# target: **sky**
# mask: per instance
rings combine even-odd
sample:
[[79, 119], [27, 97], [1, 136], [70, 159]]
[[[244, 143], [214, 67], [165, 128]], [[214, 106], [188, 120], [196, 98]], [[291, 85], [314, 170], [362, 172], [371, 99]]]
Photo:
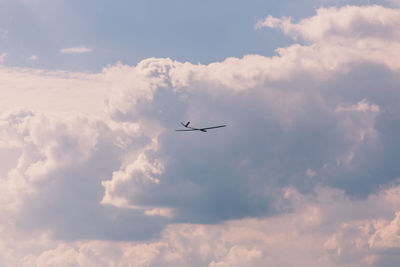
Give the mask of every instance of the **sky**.
[[[127, 1], [0, 0], [0, 231], [0, 266], [210, 266], [396, 266], [400, 260], [400, 147], [400, 91], [400, 4], [399, 0], [371, 1], [322, 0], [282, 1], [173, 0]], [[188, 120], [196, 127], [224, 124], [228, 127], [204, 132], [175, 132]]]

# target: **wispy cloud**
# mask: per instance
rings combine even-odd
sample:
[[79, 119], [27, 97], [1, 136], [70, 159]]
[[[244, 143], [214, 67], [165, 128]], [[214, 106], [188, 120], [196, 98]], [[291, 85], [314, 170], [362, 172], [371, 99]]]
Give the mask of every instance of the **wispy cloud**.
[[32, 56], [28, 57], [28, 60], [32, 61], [36, 61], [38, 58], [38, 56], [36, 55], [30, 55]]
[[0, 39], [7, 40], [8, 38], [8, 31], [4, 29], [0, 28]]
[[0, 62], [1, 64], [4, 63], [5, 58], [7, 55], [8, 54], [4, 52], [0, 54]]
[[70, 54], [80, 54], [92, 52], [92, 49], [85, 46], [77, 46], [75, 47], [65, 48], [60, 50], [61, 53]]

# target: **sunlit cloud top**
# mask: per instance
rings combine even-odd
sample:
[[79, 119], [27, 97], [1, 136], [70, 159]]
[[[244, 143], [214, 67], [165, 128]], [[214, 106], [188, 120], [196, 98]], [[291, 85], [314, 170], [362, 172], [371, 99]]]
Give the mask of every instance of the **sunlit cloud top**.
[[[284, 1], [269, 3], [219, 1], [156, 1], [157, 7], [141, 1], [100, 1], [96, 7], [74, 0], [48, 3], [46, 7], [37, 2], [0, 3], [0, 15], [6, 7], [16, 17], [31, 21], [21, 28], [0, 16], [0, 28], [8, 29], [8, 38], [1, 43], [0, 89], [0, 158], [0, 262], [0, 266], [210, 266], [396, 266], [400, 259], [400, 168], [397, 160], [400, 156], [400, 91], [400, 55], [399, 10], [387, 1]], [[188, 120], [196, 128], [223, 124], [228, 126], [204, 132], [176, 132]], [[28, 35], [24, 27], [30, 27], [37, 34]], [[179, 14], [173, 13], [179, 2], [182, 8]], [[64, 29], [55, 31], [49, 21]], [[15, 46], [18, 41], [25, 49]]]

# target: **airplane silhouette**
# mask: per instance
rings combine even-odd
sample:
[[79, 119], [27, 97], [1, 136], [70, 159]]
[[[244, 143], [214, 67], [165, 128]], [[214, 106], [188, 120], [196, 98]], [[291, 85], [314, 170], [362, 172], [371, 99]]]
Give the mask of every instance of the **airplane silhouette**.
[[189, 126], [190, 122], [190, 121], [186, 123], [186, 124], [182, 122], [180, 123], [187, 129], [177, 130], [174, 131], [198, 131], [207, 132], [207, 130], [212, 129], [226, 127], [226, 125], [212, 126], [214, 127], [197, 128], [191, 127]]

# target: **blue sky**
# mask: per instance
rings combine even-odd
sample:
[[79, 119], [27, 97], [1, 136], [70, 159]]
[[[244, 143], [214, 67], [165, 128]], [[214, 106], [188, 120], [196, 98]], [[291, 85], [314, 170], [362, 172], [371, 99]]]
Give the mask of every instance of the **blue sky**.
[[[89, 71], [97, 71], [107, 65], [120, 61], [126, 64], [136, 64], [143, 59], [151, 57], [169, 57], [175, 60], [206, 64], [216, 61], [220, 61], [228, 57], [241, 57], [247, 54], [258, 54], [271, 56], [276, 48], [293, 44], [292, 40], [273, 29], [254, 30], [256, 20], [271, 14], [276, 17], [287, 16], [299, 19], [313, 14], [316, 8], [323, 6], [339, 6], [347, 4], [366, 4], [368, 1], [328, 1], [324, 0], [288, 1], [271, 0], [231, 1], [226, 0], [186, 1], [181, 0], [163, 1], [158, 0], [142, 1], [107, 0], [91, 1], [64, 0], [52, 1], [48, 0], [34, 1], [21, 0], [15, 1], [1, 0], [0, 5], [0, 28], [3, 33], [3, 37], [0, 43], [0, 50], [8, 53], [6, 64], [13, 66], [29, 66], [50, 69], [59, 69]], [[90, 53], [75, 55], [59, 53], [60, 49], [82, 46], [92, 49]], [[34, 63], [29, 58], [33, 55], [38, 56]], [[374, 4], [380, 1], [369, 1]]]

